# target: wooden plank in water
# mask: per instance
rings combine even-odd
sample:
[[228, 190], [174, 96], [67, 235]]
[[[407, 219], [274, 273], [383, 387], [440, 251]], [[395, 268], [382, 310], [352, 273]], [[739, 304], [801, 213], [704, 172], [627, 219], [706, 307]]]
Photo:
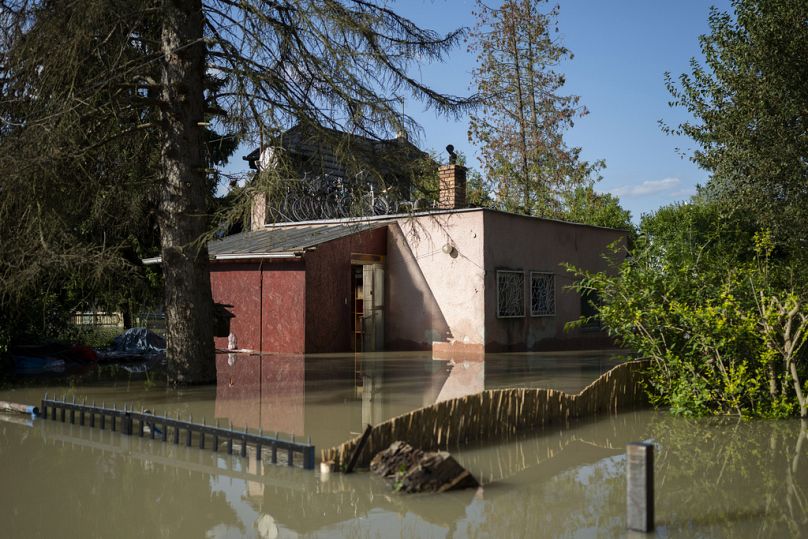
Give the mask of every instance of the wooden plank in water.
[[368, 423], [363, 434], [350, 457], [345, 468], [345, 473], [352, 473], [359, 459], [359, 457], [373, 430], [373, 426]]

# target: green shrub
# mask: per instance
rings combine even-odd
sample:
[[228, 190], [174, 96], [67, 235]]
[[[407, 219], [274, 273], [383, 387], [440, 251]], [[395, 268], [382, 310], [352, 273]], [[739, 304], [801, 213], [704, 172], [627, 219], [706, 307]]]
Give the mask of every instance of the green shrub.
[[575, 286], [579, 292], [595, 291], [601, 300], [596, 314], [617, 342], [651, 360], [646, 382], [651, 402], [682, 415], [734, 414], [744, 416], [781, 417], [806, 413], [804, 393], [800, 380], [806, 375], [804, 358], [808, 311], [800, 294], [788, 285], [788, 267], [783, 261], [773, 259], [774, 247], [767, 232], [756, 234], [737, 221], [725, 220], [714, 206], [695, 204], [668, 207], [642, 221], [640, 236], [627, 259], [617, 264], [617, 272], [591, 274], [571, 268], [580, 279]]

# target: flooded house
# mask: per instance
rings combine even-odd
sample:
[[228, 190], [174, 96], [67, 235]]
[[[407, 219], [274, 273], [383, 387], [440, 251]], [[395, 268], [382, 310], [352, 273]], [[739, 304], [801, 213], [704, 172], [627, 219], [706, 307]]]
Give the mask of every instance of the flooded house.
[[[591, 312], [590, 301], [569, 288], [573, 276], [561, 265], [568, 264], [594, 272], [608, 269], [603, 256], [611, 243], [626, 240], [623, 231], [466, 206], [466, 169], [454, 163], [439, 168], [440, 192], [437, 208], [370, 217], [321, 219], [274, 223], [263, 205], [253, 209], [253, 229], [209, 243], [211, 283], [214, 301], [227, 305], [231, 313], [230, 328], [239, 348], [282, 353], [313, 353], [396, 350], [431, 350], [435, 356], [479, 354], [487, 352], [602, 348], [611, 342], [596, 323], [566, 331], [565, 324]], [[228, 338], [217, 336], [217, 348], [227, 348]]]

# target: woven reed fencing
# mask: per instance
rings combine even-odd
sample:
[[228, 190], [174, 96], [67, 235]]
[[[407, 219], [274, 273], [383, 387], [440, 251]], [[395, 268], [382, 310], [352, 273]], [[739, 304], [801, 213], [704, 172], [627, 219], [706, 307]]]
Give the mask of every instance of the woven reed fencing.
[[[611, 414], [647, 404], [640, 382], [641, 372], [646, 363], [634, 361], [618, 365], [602, 375], [579, 393], [573, 396], [557, 390], [528, 388], [495, 389], [437, 403], [391, 419], [374, 426], [357, 460], [357, 467], [367, 467], [372, 457], [395, 441], [402, 440], [424, 450], [444, 450], [473, 442], [500, 441], [514, 434], [539, 431], [548, 426], [567, 426], [573, 420]], [[354, 452], [362, 437], [357, 437], [321, 452], [323, 462], [333, 462], [340, 470]]]

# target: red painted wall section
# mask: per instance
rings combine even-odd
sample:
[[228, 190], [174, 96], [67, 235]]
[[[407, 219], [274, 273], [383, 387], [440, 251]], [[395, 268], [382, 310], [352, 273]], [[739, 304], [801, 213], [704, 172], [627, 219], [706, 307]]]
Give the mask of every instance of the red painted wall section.
[[[303, 353], [305, 348], [305, 306], [306, 290], [305, 267], [303, 261], [282, 261], [264, 260], [263, 264], [259, 261], [244, 263], [219, 262], [211, 264], [211, 285], [214, 302], [231, 305], [230, 310], [234, 316], [231, 320], [231, 331], [236, 335], [238, 348], [268, 352]], [[215, 343], [217, 348], [227, 348], [227, 337], [217, 337]]]
[[264, 330], [261, 350], [268, 352], [305, 353], [306, 321], [306, 269], [302, 261], [295, 262], [275, 262], [264, 265], [263, 278], [263, 302], [264, 306], [263, 319]]
[[[235, 315], [230, 324], [231, 331], [237, 336], [237, 344], [239, 348], [258, 349], [260, 345], [258, 320], [260, 315], [260, 282], [261, 276], [258, 270], [259, 263], [211, 263], [210, 268], [211, 289], [214, 302], [234, 306], [228, 309]], [[215, 337], [215, 344], [216, 348], [224, 349], [228, 347], [228, 339], [224, 337]]]
[[375, 229], [361, 232], [319, 245], [316, 250], [306, 253], [306, 305], [305, 334], [306, 352], [311, 353], [338, 352], [346, 352], [351, 350], [352, 326], [351, 254], [356, 253], [380, 255], [386, 255], [387, 237], [386, 225]]

